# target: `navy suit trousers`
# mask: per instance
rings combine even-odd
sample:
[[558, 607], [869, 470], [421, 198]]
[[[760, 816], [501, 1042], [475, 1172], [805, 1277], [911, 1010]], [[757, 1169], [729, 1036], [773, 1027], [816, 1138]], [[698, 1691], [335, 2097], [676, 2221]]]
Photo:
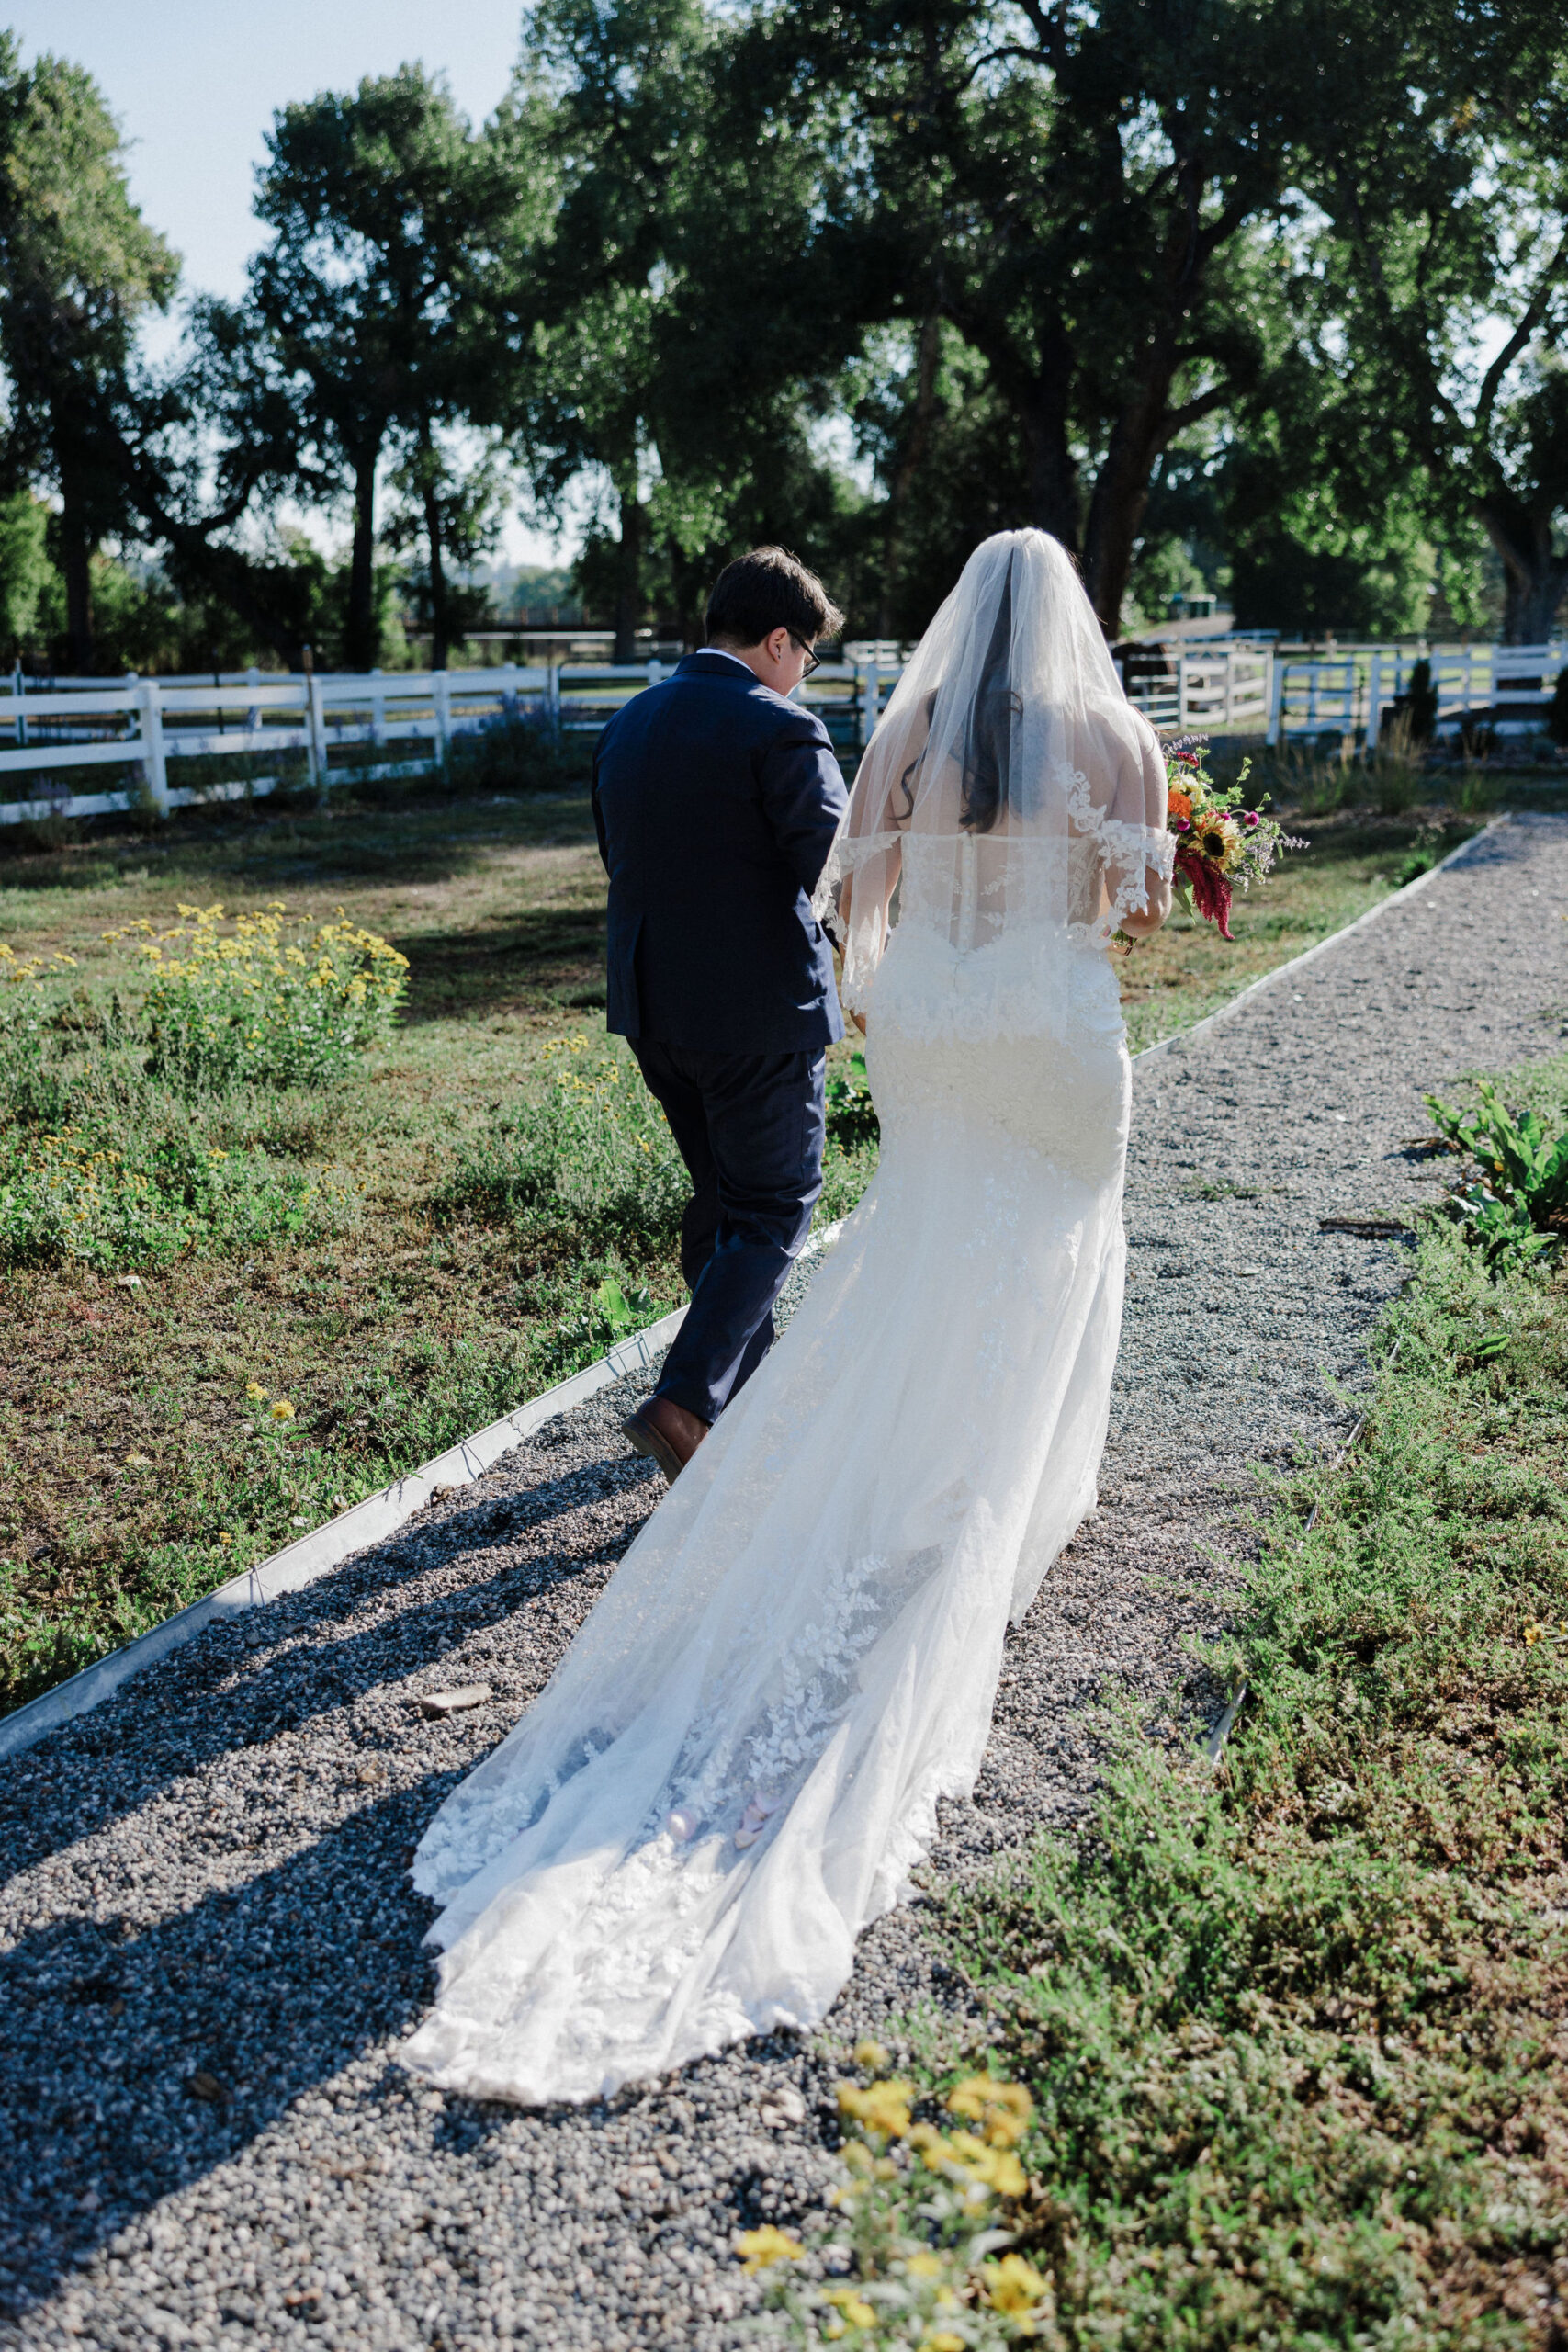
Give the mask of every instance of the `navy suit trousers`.
[[647, 1083], [664, 1111], [694, 1188], [682, 1221], [682, 1271], [694, 1296], [655, 1391], [711, 1423], [755, 1370], [775, 1338], [773, 1306], [805, 1240], [820, 1191], [825, 1123], [825, 1053], [821, 1050], [751, 1055], [695, 1051], [637, 1038], [630, 1042]]

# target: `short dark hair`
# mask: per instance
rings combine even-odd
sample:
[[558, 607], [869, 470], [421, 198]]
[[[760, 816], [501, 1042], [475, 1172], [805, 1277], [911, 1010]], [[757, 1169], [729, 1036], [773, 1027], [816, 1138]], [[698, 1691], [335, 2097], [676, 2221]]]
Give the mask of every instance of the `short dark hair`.
[[807, 645], [837, 634], [844, 625], [844, 615], [836, 607], [815, 575], [783, 548], [766, 545], [730, 562], [720, 574], [708, 601], [705, 624], [707, 641], [726, 640], [739, 646], [754, 646], [781, 627]]

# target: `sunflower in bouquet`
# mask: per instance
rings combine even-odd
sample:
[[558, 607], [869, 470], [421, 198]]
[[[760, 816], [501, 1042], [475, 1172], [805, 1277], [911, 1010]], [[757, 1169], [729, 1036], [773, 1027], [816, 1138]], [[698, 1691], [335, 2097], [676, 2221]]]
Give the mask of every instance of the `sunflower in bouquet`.
[[1264, 805], [1247, 807], [1245, 786], [1251, 762], [1244, 763], [1235, 786], [1221, 789], [1206, 772], [1207, 738], [1189, 734], [1163, 745], [1168, 776], [1168, 826], [1176, 838], [1174, 892], [1184, 910], [1215, 924], [1222, 937], [1230, 941], [1229, 916], [1235, 892], [1266, 877], [1281, 851], [1305, 844], [1286, 834], [1278, 820], [1264, 812]]

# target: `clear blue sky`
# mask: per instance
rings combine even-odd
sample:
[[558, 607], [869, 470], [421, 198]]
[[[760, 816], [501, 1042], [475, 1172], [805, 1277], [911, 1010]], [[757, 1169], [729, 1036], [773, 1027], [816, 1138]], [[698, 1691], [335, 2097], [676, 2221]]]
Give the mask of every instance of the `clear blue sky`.
[[520, 0], [448, 0], [441, 6], [408, 0], [265, 0], [257, 6], [229, 0], [16, 0], [0, 17], [19, 38], [28, 60], [46, 49], [90, 70], [131, 142], [130, 187], [146, 217], [167, 235], [185, 260], [184, 289], [236, 295], [255, 238], [251, 208], [254, 168], [262, 159], [264, 135], [279, 106], [323, 89], [344, 89], [413, 59], [446, 73], [458, 107], [478, 120], [491, 113], [503, 96], [519, 46]]

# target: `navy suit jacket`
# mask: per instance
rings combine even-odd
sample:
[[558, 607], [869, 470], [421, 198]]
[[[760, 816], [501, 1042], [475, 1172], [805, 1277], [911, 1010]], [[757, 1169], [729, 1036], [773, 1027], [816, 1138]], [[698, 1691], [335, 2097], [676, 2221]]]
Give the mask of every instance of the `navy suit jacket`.
[[819, 1051], [843, 1034], [829, 943], [809, 905], [848, 797], [826, 728], [815, 716], [764, 686], [734, 660], [710, 651], [685, 657], [671, 678], [635, 695], [603, 731], [593, 760], [592, 800], [600, 847], [609, 877], [607, 1022], [610, 1032], [690, 1050], [748, 1054]]

